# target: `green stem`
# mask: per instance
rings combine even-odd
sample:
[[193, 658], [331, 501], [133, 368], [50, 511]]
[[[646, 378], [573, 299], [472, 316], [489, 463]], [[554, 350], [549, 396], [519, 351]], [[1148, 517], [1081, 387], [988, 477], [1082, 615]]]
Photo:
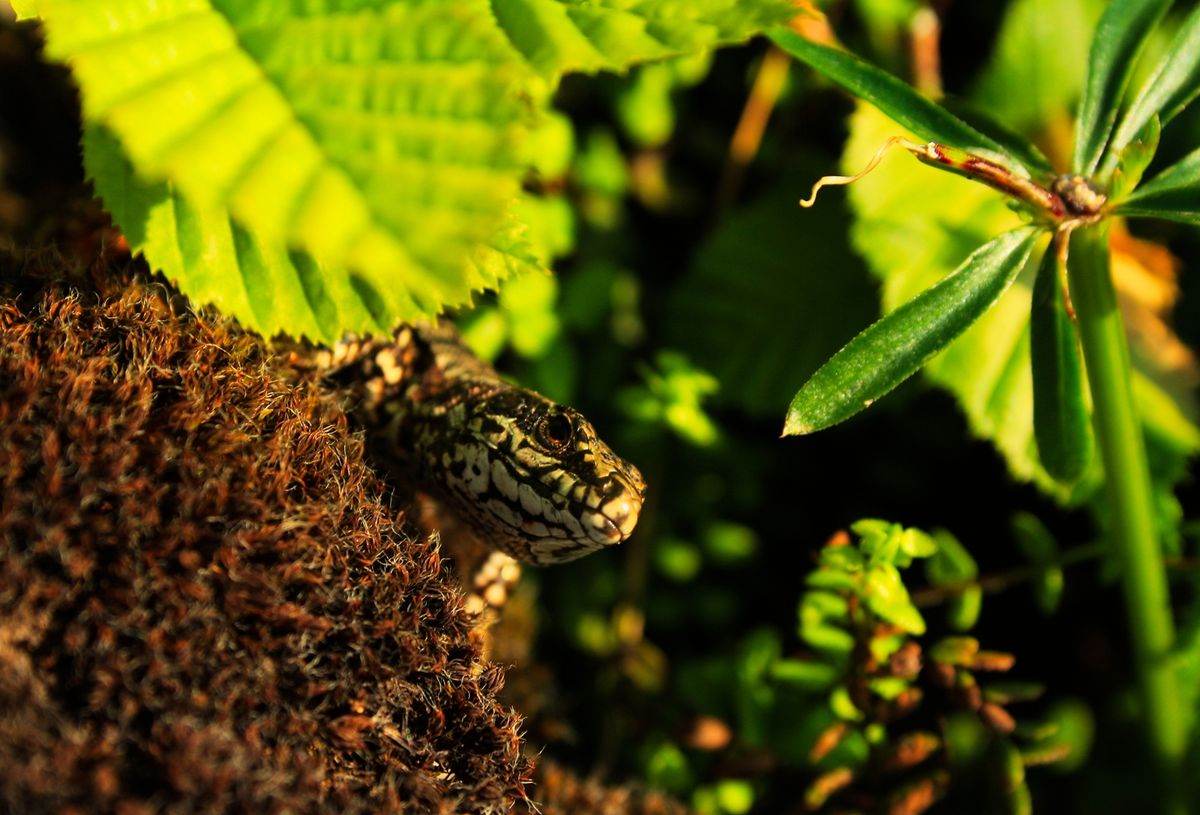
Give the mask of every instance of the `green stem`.
[[1182, 762], [1187, 741], [1185, 713], [1170, 655], [1175, 638], [1167, 582], [1157, 530], [1155, 502], [1141, 426], [1133, 401], [1131, 371], [1127, 341], [1111, 277], [1107, 223], [1076, 230], [1072, 236], [1068, 266], [1071, 296], [1075, 308], [1093, 404], [1093, 421], [1105, 471], [1111, 517], [1110, 539], [1121, 565], [1129, 627], [1152, 751], [1163, 777], [1163, 812], [1188, 812], [1181, 783]]

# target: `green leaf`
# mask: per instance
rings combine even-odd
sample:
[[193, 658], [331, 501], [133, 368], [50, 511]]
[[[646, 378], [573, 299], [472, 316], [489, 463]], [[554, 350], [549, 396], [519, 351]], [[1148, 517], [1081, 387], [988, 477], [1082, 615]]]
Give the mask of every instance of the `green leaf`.
[[1002, 295], [1022, 269], [1039, 231], [1034, 228], [1021, 228], [1001, 235], [974, 252], [961, 266], [940, 282], [866, 329], [833, 357], [799, 390], [789, 409], [783, 435], [800, 435], [823, 429], [853, 416], [917, 371], [930, 358], [969, 327]]
[[1160, 123], [1158, 117], [1153, 117], [1142, 129], [1116, 156], [1116, 164], [1109, 187], [1109, 201], [1120, 201], [1140, 184], [1143, 174], [1153, 159], [1158, 147], [1160, 135]]
[[1134, 97], [1117, 130], [1108, 149], [1110, 156], [1117, 156], [1155, 116], [1159, 117], [1162, 125], [1166, 124], [1200, 92], [1200, 6], [1197, 6], [1183, 23], [1161, 61]]
[[992, 775], [991, 779], [1003, 807], [1002, 811], [1010, 815], [1033, 815], [1031, 795], [1025, 776], [1025, 766], [1019, 751], [1013, 743], [1006, 739], [994, 739], [990, 745], [987, 753], [989, 769]]
[[[927, 167], [901, 154], [885, 158], [873, 172], [850, 187], [848, 198], [855, 215], [851, 239], [881, 282], [882, 309], [886, 312], [899, 306], [948, 274], [968, 253], [994, 236], [1021, 223], [998, 192], [948, 173], [931, 173]], [[927, 377], [955, 395], [969, 422], [973, 434], [993, 441], [1018, 479], [1036, 479], [1059, 492], [1061, 488], [1039, 469], [1032, 430], [1032, 382], [1029, 374], [1027, 321], [1029, 316], [1031, 280], [1020, 279], [992, 309], [924, 369]], [[874, 109], [864, 105], [849, 120], [850, 137], [841, 162], [844, 173], [859, 170], [894, 126]]]
[[1074, 324], [1067, 314], [1057, 253], [1052, 243], [1044, 253], [1034, 286], [1030, 328], [1031, 361], [1033, 377], [1034, 429], [1042, 465], [1053, 478], [1071, 484], [1082, 476], [1091, 458], [1092, 450], [1091, 423], [1085, 395], [1078, 337]]
[[951, 534], [944, 530], [938, 530], [935, 535], [937, 551], [925, 564], [926, 575], [931, 584], [937, 586], [975, 579], [978, 574], [977, 564], [966, 548]]
[[771, 39], [785, 51], [858, 97], [873, 104], [894, 121], [923, 139], [966, 150], [984, 150], [1020, 168], [1021, 162], [1007, 153], [1003, 145], [975, 129], [919, 93], [901, 80], [847, 52], [812, 42], [787, 29], [775, 29], [770, 34]]
[[1200, 719], [1200, 608], [1194, 599], [1181, 614], [1181, 621], [1172, 656], [1177, 676], [1178, 686], [1185, 691], [1189, 721], [1193, 723]]
[[[594, 44], [605, 68], [700, 49], [744, 37], [782, 18], [788, 3], [777, 0], [731, 5], [725, 0], [699, 2], [680, 20], [677, 4], [661, 1], [585, 3], [550, 0], [378, 0], [281, 3], [222, 0], [25, 0], [16, 4], [23, 16], [42, 15], [49, 55], [68, 64], [81, 88], [85, 131], [107, 130], [128, 159], [139, 188], [117, 182], [103, 167], [92, 168], [97, 188], [125, 233], [135, 234], [152, 267], [164, 269], [197, 302], [214, 302], [265, 335], [282, 328], [326, 340], [347, 331], [373, 331], [469, 302], [472, 293], [535, 264], [511, 208], [534, 152], [545, 146], [546, 130], [537, 131], [552, 86], [513, 44], [537, 40], [536, 21], [521, 15], [530, 6], [561, 17], [575, 34]], [[562, 172], [566, 159], [561, 128], [543, 170]], [[139, 223], [128, 218], [153, 212], [195, 216], [195, 224], [171, 227], [166, 216]], [[213, 268], [201, 249], [222, 256]], [[281, 303], [272, 299], [279, 285], [288, 291]], [[190, 234], [215, 242], [186, 244]]]
[[826, 663], [808, 660], [790, 659], [780, 659], [771, 666], [769, 675], [773, 680], [806, 692], [820, 692], [828, 690], [838, 678], [838, 673], [836, 668]]
[[1054, 702], [1045, 715], [1046, 722], [1053, 725], [1053, 735], [1035, 744], [1032, 748], [1033, 753], [1063, 755], [1053, 763], [1059, 771], [1068, 772], [1081, 768], [1085, 763], [1091, 750], [1095, 735], [1096, 725], [1091, 709], [1082, 700], [1068, 697]]
[[337, 324], [360, 325], [376, 331], [388, 331], [389, 323], [377, 315], [368, 288], [356, 285], [355, 278], [343, 269], [319, 265], [310, 255], [300, 251], [287, 252], [282, 244], [265, 244], [220, 209], [199, 210], [165, 182], [149, 183], [139, 180], [113, 135], [103, 128], [87, 128], [83, 138], [85, 167], [110, 212], [123, 229], [132, 252], [147, 255], [168, 279], [187, 282], [186, 292], [197, 303], [214, 305], [227, 314], [234, 314], [268, 338], [282, 332], [330, 343], [341, 339]]
[[1012, 528], [1015, 540], [1024, 557], [1038, 570], [1032, 586], [1038, 605], [1043, 613], [1050, 614], [1058, 607], [1064, 586], [1063, 568], [1058, 564], [1059, 550], [1055, 538], [1036, 516], [1022, 511], [1012, 518]]
[[1162, 171], [1150, 181], [1136, 190], [1115, 208], [1116, 213], [1130, 217], [1158, 218], [1200, 226], [1200, 149], [1196, 149], [1173, 165]]
[[566, 72], [621, 71], [638, 62], [656, 60], [744, 40], [772, 24], [786, 21], [797, 13], [790, 0], [752, 0], [743, 3], [726, 0], [702, 0], [682, 6], [674, 0], [496, 0], [491, 5], [497, 20], [514, 45], [541, 74], [551, 80]]
[[[933, 586], [951, 585], [975, 580], [978, 575], [978, 567], [970, 552], [951, 534], [944, 530], [937, 530], [934, 535], [938, 550], [925, 564], [926, 577]], [[951, 628], [957, 631], [969, 631], [978, 620], [982, 604], [982, 588], [973, 584], [955, 595], [947, 604], [947, 621]]]
[[719, 388], [719, 382], [705, 371], [695, 368], [684, 355], [672, 351], [661, 351], [656, 357], [657, 370], [643, 367], [642, 375], [646, 385], [628, 387], [617, 393], [617, 400], [626, 414], [638, 420], [662, 424], [693, 444], [705, 447], [716, 442], [720, 434], [719, 428], [704, 411], [702, 402]]
[[847, 572], [828, 568], [818, 568], [808, 573], [805, 579], [805, 586], [810, 589], [823, 589], [829, 591], [849, 592], [855, 589], [857, 585], [857, 578]]
[[[880, 281], [883, 310], [894, 309], [946, 275], [974, 247], [1019, 222], [999, 194], [948, 173], [933, 173], [904, 154], [886, 157], [874, 171], [851, 186], [847, 196], [855, 216], [851, 239]], [[1077, 502], [1096, 492], [1102, 477], [1097, 458], [1078, 482], [1068, 486], [1049, 478], [1038, 460], [1033, 424], [1029, 329], [1034, 263], [993, 308], [925, 367], [923, 374], [956, 397], [974, 435], [994, 443], [1016, 479], [1035, 482], [1045, 492], [1064, 502]], [[1140, 348], [1137, 336], [1133, 337], [1134, 385], [1156, 480], [1166, 489], [1185, 473], [1187, 458], [1196, 448], [1194, 389], [1177, 386], [1157, 363], [1156, 347]], [[895, 126], [871, 107], [862, 105], [849, 121], [850, 140], [842, 160], [843, 173], [859, 171]]]
[[926, 629], [925, 622], [913, 604], [896, 567], [889, 564], [884, 563], [873, 567], [868, 571], [865, 588], [865, 597], [867, 605], [873, 613], [909, 633], [916, 635], [922, 635]]
[[637, 146], [643, 148], [660, 147], [668, 141], [675, 127], [675, 111], [670, 97], [674, 89], [673, 74], [669, 66], [662, 64], [653, 64], [637, 69], [630, 82], [622, 89], [616, 100], [616, 112], [624, 131]]
[[1106, 9], [1097, 26], [1089, 56], [1087, 78], [1076, 124], [1076, 141], [1072, 167], [1077, 174], [1091, 176], [1101, 160], [1137, 58], [1151, 31], [1167, 10], [1171, 0], [1113, 0]]
[[[903, 530], [899, 538], [899, 549], [910, 560], [918, 558], [927, 558], [935, 555], [938, 550], [938, 545], [933, 537], [919, 529], [913, 528], [908, 528]], [[907, 566], [908, 562], [898, 565]]]
[[1001, 145], [1005, 154], [1015, 157], [1028, 168], [1047, 179], [1055, 175], [1053, 166], [1032, 141], [996, 119], [994, 112], [988, 109], [983, 109], [959, 99], [941, 101], [944, 107], [953, 114]]
[[810, 171], [784, 174], [761, 198], [724, 216], [715, 232], [701, 244], [688, 271], [674, 286], [668, 299], [667, 344], [684, 350], [723, 384], [713, 401], [733, 405], [754, 415], [777, 415], [794, 395], [797, 383], [804, 381], [860, 327], [877, 316], [875, 292], [863, 262], [850, 249], [843, 226], [849, 214], [835, 195], [804, 212], [796, 208], [797, 189], [822, 171], [814, 165]]
[[658, 741], [644, 748], [639, 756], [647, 781], [656, 787], [678, 793], [684, 792], [692, 787], [695, 782], [686, 757], [680, 747], [669, 741]]
[[[232, 2], [150, 3], [143, 0], [51, 0], [20, 4], [22, 12], [42, 11], [49, 55], [68, 63], [81, 87], [85, 126], [113, 132], [141, 180], [168, 183], [156, 205], [186, 200], [204, 234], [232, 222], [271, 260], [296, 250], [315, 260], [311, 291], [343, 289], [347, 277], [366, 309], [326, 301], [311, 303], [321, 336], [336, 336], [343, 329], [368, 330], [469, 300], [471, 290], [486, 284], [466, 262], [473, 247], [490, 239], [518, 189], [524, 167], [519, 139], [545, 89], [510, 45], [480, 0], [439, 3], [378, 2], [349, 11], [330, 0], [291, 9], [288, 5]], [[250, 326], [269, 332], [259, 315], [280, 310], [262, 302], [278, 280], [267, 272], [273, 261], [242, 267], [243, 294], [229, 275], [219, 280], [189, 255], [171, 259], [146, 252], [152, 265], [165, 268], [180, 260], [178, 281], [187, 294], [233, 286], [221, 299]], [[98, 176], [97, 190], [113, 209], [127, 209], [124, 192]], [[147, 250], [171, 238], [147, 233]], [[124, 231], [137, 231], [140, 225], [117, 220]], [[294, 322], [311, 324], [312, 316], [300, 313]], [[325, 271], [344, 280], [321, 281]]]

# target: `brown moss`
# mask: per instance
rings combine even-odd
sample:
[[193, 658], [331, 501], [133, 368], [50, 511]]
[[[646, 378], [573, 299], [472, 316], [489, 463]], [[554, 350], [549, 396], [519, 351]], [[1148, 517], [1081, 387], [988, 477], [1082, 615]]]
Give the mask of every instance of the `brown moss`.
[[[179, 298], [163, 285], [129, 282], [145, 273], [123, 256], [97, 263], [116, 236], [81, 180], [77, 101], [63, 69], [42, 63], [37, 27], [0, 20], [0, 327], [0, 813], [154, 812], [508, 812], [516, 801], [536, 800], [546, 815], [677, 815], [687, 810], [658, 794], [631, 787], [607, 788], [548, 763], [530, 786], [530, 763], [521, 755], [517, 716], [495, 700], [503, 674], [479, 657], [478, 630], [464, 613], [457, 579], [443, 574], [438, 550], [389, 508], [398, 502], [372, 473], [335, 397], [285, 375], [261, 345], [222, 319], [190, 317]], [[537, 710], [541, 673], [520, 697]], [[97, 269], [68, 286], [65, 269]], [[8, 255], [30, 256], [30, 245], [48, 246], [32, 264]]]
[[522, 797], [529, 764], [520, 755], [516, 716], [495, 702], [502, 673], [480, 660], [458, 590], [442, 573], [435, 544], [415, 537], [393, 512], [334, 398], [309, 384], [289, 382], [260, 344], [223, 321], [195, 318], [174, 309], [164, 287], [99, 280], [85, 285], [40, 284], [23, 269], [25, 290], [0, 285], [0, 659], [0, 810], [18, 812], [99, 811], [281, 811], [502, 812]]

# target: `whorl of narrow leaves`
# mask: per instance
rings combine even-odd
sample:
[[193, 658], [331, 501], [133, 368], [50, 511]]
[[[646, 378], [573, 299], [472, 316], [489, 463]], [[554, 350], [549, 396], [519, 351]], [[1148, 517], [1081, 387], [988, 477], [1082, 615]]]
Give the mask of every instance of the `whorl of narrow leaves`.
[[1123, 202], [1119, 204], [1116, 210], [1119, 214], [1131, 217], [1158, 218], [1196, 225], [1200, 225], [1200, 149], [1197, 149], [1138, 188]]
[[859, 98], [869, 102], [894, 121], [920, 138], [968, 151], [987, 151], [1017, 171], [1023, 167], [1049, 173], [1051, 165], [1035, 146], [1011, 134], [1006, 134], [1005, 143], [981, 132], [940, 105], [923, 96], [905, 82], [845, 51], [815, 43], [787, 29], [775, 29], [770, 36], [779, 47]]
[[1095, 171], [1103, 155], [1136, 61], [1148, 38], [1149, 33], [1166, 12], [1172, 0], [1114, 0], [1106, 9], [1097, 26], [1090, 54], [1086, 85], [1077, 118], [1073, 168], [1076, 173], [1090, 175]]
[[40, 16], [46, 27], [48, 56], [67, 62], [82, 90], [88, 173], [132, 245], [199, 302], [215, 302], [265, 335], [282, 330], [329, 341], [349, 330], [375, 330], [465, 302], [513, 269], [535, 263], [518, 224], [505, 217], [527, 166], [525, 136], [546, 106], [550, 90], [562, 71], [612, 69], [742, 39], [791, 13], [790, 3], [776, 0], [734, 4], [724, 0], [693, 3], [680, 21], [677, 4], [659, 0], [578, 4], [551, 0], [372, 0], [351, 4], [329, 0], [297, 4], [247, 0], [19, 0], [13, 5], [23, 17]]
[[864, 330], [819, 369], [794, 397], [786, 418], [784, 435], [800, 435], [820, 430], [850, 418], [901, 383], [978, 319], [1005, 291], [1022, 268], [1039, 233], [1036, 228], [1021, 228], [1001, 235], [974, 252], [966, 261], [947, 277]]
[[1200, 91], [1200, 5], [1198, 5], [1180, 28], [1161, 61], [1138, 92], [1116, 131], [1109, 148], [1110, 156], [1114, 159], [1129, 144], [1154, 116], [1158, 115], [1164, 125], [1188, 104]]

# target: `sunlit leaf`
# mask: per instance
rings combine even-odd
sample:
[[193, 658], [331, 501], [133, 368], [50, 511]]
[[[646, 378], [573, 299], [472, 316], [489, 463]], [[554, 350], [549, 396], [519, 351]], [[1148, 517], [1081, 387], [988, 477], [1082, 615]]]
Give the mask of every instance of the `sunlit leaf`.
[[1171, 0], [1113, 0], [1106, 9], [1097, 26], [1089, 56], [1087, 77], [1076, 125], [1076, 141], [1072, 166], [1076, 173], [1089, 176], [1096, 170], [1106, 146], [1137, 58], [1150, 33], [1169, 7]]
[[888, 564], [881, 564], [874, 567], [866, 574], [865, 597], [868, 607], [881, 618], [894, 624], [908, 633], [919, 635], [925, 632], [925, 622], [913, 604], [896, 568]]
[[1116, 164], [1109, 187], [1109, 197], [1111, 201], [1119, 201], [1140, 184], [1143, 174], [1155, 156], [1159, 142], [1161, 128], [1158, 117], [1152, 117], [1142, 129], [1116, 156]]
[[572, 71], [622, 70], [635, 63], [689, 53], [716, 45], [744, 40], [771, 24], [785, 21], [797, 13], [790, 0], [752, 0], [748, 2], [713, 0], [687, 3], [686, 10], [673, 0], [497, 0], [491, 4], [499, 24], [511, 38], [514, 46], [544, 75], [550, 78]]
[[[143, 0], [49, 0], [21, 4], [22, 12], [41, 11], [47, 28], [47, 53], [68, 63], [81, 87], [85, 125], [89, 130], [102, 126], [114, 135], [141, 180], [170, 182], [169, 194], [206, 219], [202, 231], [222, 222], [237, 224], [266, 258], [284, 256], [289, 246], [316, 260], [315, 267], [347, 279], [362, 304], [356, 309], [337, 302], [314, 302], [311, 309], [325, 337], [345, 329], [370, 329], [466, 300], [482, 284], [466, 261], [472, 247], [488, 240], [517, 192], [524, 161], [518, 148], [522, 130], [543, 90], [478, 3], [408, 4], [389, 1], [338, 13], [327, 3], [309, 4], [303, 11], [259, 3], [150, 3]], [[183, 255], [175, 278], [187, 294], [245, 288], [243, 299], [227, 293], [222, 299], [247, 325], [269, 331], [258, 316], [280, 308], [261, 301], [279, 280], [255, 265], [213, 271]], [[98, 173], [97, 190], [112, 209], [124, 209], [123, 190]], [[148, 253], [152, 267], [167, 267], [170, 259]], [[148, 248], [170, 238], [147, 233]], [[319, 280], [328, 292], [344, 285]], [[140, 225], [117, 222], [126, 231], [136, 232]]]
[[912, 374], [977, 320], [1004, 292], [1020, 272], [1038, 234], [1032, 227], [1007, 232], [977, 250], [947, 277], [862, 332], [832, 358], [802, 388], [789, 407], [784, 435], [809, 433], [843, 421], [869, 405]]
[[838, 677], [836, 668], [826, 663], [807, 660], [783, 659], [773, 664], [770, 671], [771, 678], [778, 682], [798, 688], [807, 692], [820, 692], [828, 689]]
[[1118, 213], [1130, 217], [1158, 218], [1196, 225], [1200, 223], [1200, 149], [1196, 149], [1137, 189], [1115, 208]]
[[[684, 20], [671, 2], [569, 4], [555, 0], [452, 0], [437, 2], [315, 0], [301, 4], [216, 0], [25, 0], [15, 5], [22, 16], [42, 16], [47, 36], [46, 53], [68, 65], [81, 88], [85, 131], [109, 133], [137, 177], [138, 195], [102, 167], [89, 167], [101, 196], [154, 268], [161, 268], [199, 303], [218, 303], [246, 325], [269, 335], [281, 328], [325, 340], [349, 330], [369, 331], [469, 302], [472, 293], [532, 264], [510, 217], [525, 170], [536, 157], [557, 157], [557, 172], [564, 168], [562, 138], [547, 152], [538, 125], [558, 71], [585, 67], [564, 62], [542, 77], [515, 45], [541, 42], [540, 21], [549, 14], [591, 45], [599, 60], [590, 68], [618, 68], [671, 53], [694, 52], [747, 36], [782, 17], [789, 4], [776, 0], [737, 5], [721, 0], [695, 3]], [[128, 219], [153, 211], [199, 218], [194, 225]], [[215, 265], [201, 261], [202, 250], [222, 255]]]
[[1200, 92], [1200, 6], [1197, 6], [1183, 23], [1163, 58], [1133, 99], [1114, 135], [1108, 150], [1112, 154], [1117, 155], [1131, 142], [1153, 117], [1158, 116], [1164, 126]]
[[105, 130], [95, 128], [84, 131], [84, 164], [114, 219], [121, 225], [133, 253], [144, 253], [168, 279], [188, 281], [187, 291], [196, 303], [213, 304], [226, 313], [236, 315], [269, 338], [281, 332], [331, 343], [342, 337], [334, 327], [343, 323], [385, 332], [390, 326], [384, 317], [373, 312], [369, 290], [358, 288], [344, 269], [319, 265], [309, 254], [260, 241], [220, 209], [199, 210], [165, 182], [150, 184], [138, 179], [113, 136]]

